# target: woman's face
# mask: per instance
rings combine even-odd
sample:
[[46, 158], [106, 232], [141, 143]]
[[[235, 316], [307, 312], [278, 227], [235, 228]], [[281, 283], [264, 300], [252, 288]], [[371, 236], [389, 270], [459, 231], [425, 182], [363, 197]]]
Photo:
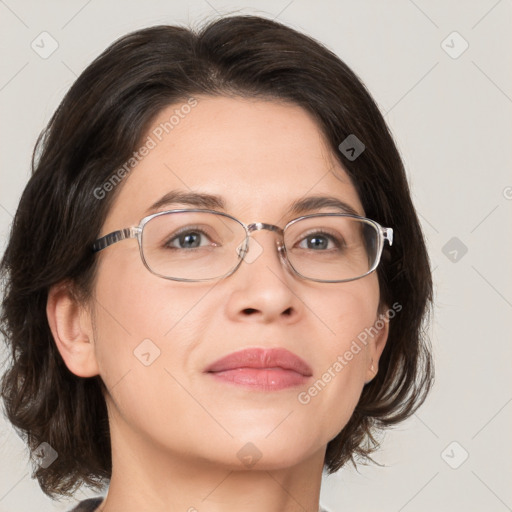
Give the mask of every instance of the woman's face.
[[[265, 230], [253, 232], [248, 260], [230, 277], [214, 282], [181, 282], [163, 279], [149, 272], [142, 263], [136, 239], [124, 240], [101, 251], [94, 295], [92, 324], [94, 358], [100, 375], [108, 388], [107, 400], [113, 437], [186, 460], [207, 461], [238, 468], [250, 460], [267, 469], [289, 466], [323, 453], [328, 442], [338, 434], [351, 416], [365, 382], [375, 376], [370, 369], [372, 358], [375, 369], [387, 335], [387, 326], [365, 344], [353, 342], [378, 320], [379, 288], [376, 273], [347, 283], [320, 283], [301, 279], [281, 265], [276, 247], [277, 233]], [[139, 224], [139, 220], [150, 213], [176, 208], [193, 208], [199, 206], [181, 203], [164, 204], [152, 211], [149, 207], [173, 190], [221, 195], [227, 212], [246, 224], [260, 222], [283, 226], [295, 217], [288, 212], [289, 205], [296, 200], [318, 195], [333, 196], [350, 205], [360, 216], [365, 213], [355, 189], [343, 168], [328, 150], [314, 119], [298, 106], [256, 100], [198, 97], [196, 106], [173, 105], [160, 113], [147, 133], [155, 144], [126, 177], [100, 234]], [[312, 374], [297, 377], [298, 384], [266, 389], [233, 383], [205, 370], [216, 361], [238, 350], [283, 348], [307, 362]], [[330, 207], [311, 212], [340, 212]]]

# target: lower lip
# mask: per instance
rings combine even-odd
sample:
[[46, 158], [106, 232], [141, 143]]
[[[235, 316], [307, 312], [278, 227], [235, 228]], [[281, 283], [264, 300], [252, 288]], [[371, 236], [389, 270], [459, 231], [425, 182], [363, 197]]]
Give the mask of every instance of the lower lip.
[[304, 385], [310, 378], [291, 370], [287, 370], [280, 368], [268, 368], [264, 369], [248, 368], [238, 368], [217, 372], [210, 372], [210, 374], [217, 379], [236, 385], [248, 387], [259, 390], [274, 391], [296, 386]]

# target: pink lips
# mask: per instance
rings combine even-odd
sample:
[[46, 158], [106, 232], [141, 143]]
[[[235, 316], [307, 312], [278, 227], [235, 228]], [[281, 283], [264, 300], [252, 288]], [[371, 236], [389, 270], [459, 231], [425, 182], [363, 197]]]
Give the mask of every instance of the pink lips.
[[230, 383], [268, 391], [283, 389], [304, 384], [313, 373], [309, 365], [296, 355], [285, 349], [268, 349], [257, 348], [238, 351], [218, 360], [206, 368], [205, 372], [216, 378]]

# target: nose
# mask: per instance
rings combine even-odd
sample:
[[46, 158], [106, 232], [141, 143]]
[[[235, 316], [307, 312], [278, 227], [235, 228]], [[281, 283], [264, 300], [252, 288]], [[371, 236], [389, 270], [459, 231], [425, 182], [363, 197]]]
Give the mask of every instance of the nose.
[[[228, 304], [228, 312], [232, 319], [258, 321], [266, 323], [280, 319], [288, 323], [296, 321], [300, 316], [303, 305], [297, 294], [297, 277], [288, 266], [284, 256], [282, 244], [282, 231], [280, 227], [259, 223], [248, 225], [250, 236], [247, 251], [241, 264], [237, 271], [226, 280], [226, 285], [231, 287]], [[267, 232], [255, 233], [260, 230]]]

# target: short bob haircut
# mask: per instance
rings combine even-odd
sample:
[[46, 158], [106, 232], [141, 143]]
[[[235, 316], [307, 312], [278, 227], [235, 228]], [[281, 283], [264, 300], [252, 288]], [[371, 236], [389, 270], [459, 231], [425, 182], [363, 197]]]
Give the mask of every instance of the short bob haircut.
[[[353, 181], [367, 216], [395, 230], [393, 247], [386, 246], [377, 271], [381, 294], [379, 312], [397, 302], [403, 307], [390, 322], [388, 341], [381, 357], [378, 374], [364, 389], [349, 423], [328, 443], [324, 467], [329, 475], [349, 461], [366, 463], [379, 444], [374, 434], [411, 416], [424, 400], [433, 382], [433, 365], [427, 326], [432, 313], [433, 290], [430, 264], [422, 231], [411, 198], [403, 163], [381, 113], [362, 82], [335, 54], [313, 39], [275, 21], [246, 15], [220, 18], [197, 30], [174, 26], [152, 26], [119, 38], [87, 67], [71, 87], [37, 141], [32, 157], [32, 175], [22, 195], [0, 268], [4, 288], [1, 329], [8, 347], [9, 362], [0, 387], [7, 417], [29, 446], [32, 458], [38, 445], [47, 441], [59, 455], [48, 468], [35, 467], [33, 475], [49, 497], [70, 496], [83, 484], [99, 490], [110, 479], [112, 464], [108, 417], [104, 398], [105, 386], [100, 377], [82, 378], [71, 373], [64, 364], [52, 336], [45, 311], [50, 286], [67, 281], [81, 301], [89, 300], [94, 289], [97, 259], [91, 249], [122, 183], [99, 198], [98, 191], [136, 151], [155, 117], [163, 108], [198, 95], [240, 97], [292, 103], [313, 115], [332, 150]], [[366, 147], [357, 159], [348, 159], [337, 146], [353, 133]]]

